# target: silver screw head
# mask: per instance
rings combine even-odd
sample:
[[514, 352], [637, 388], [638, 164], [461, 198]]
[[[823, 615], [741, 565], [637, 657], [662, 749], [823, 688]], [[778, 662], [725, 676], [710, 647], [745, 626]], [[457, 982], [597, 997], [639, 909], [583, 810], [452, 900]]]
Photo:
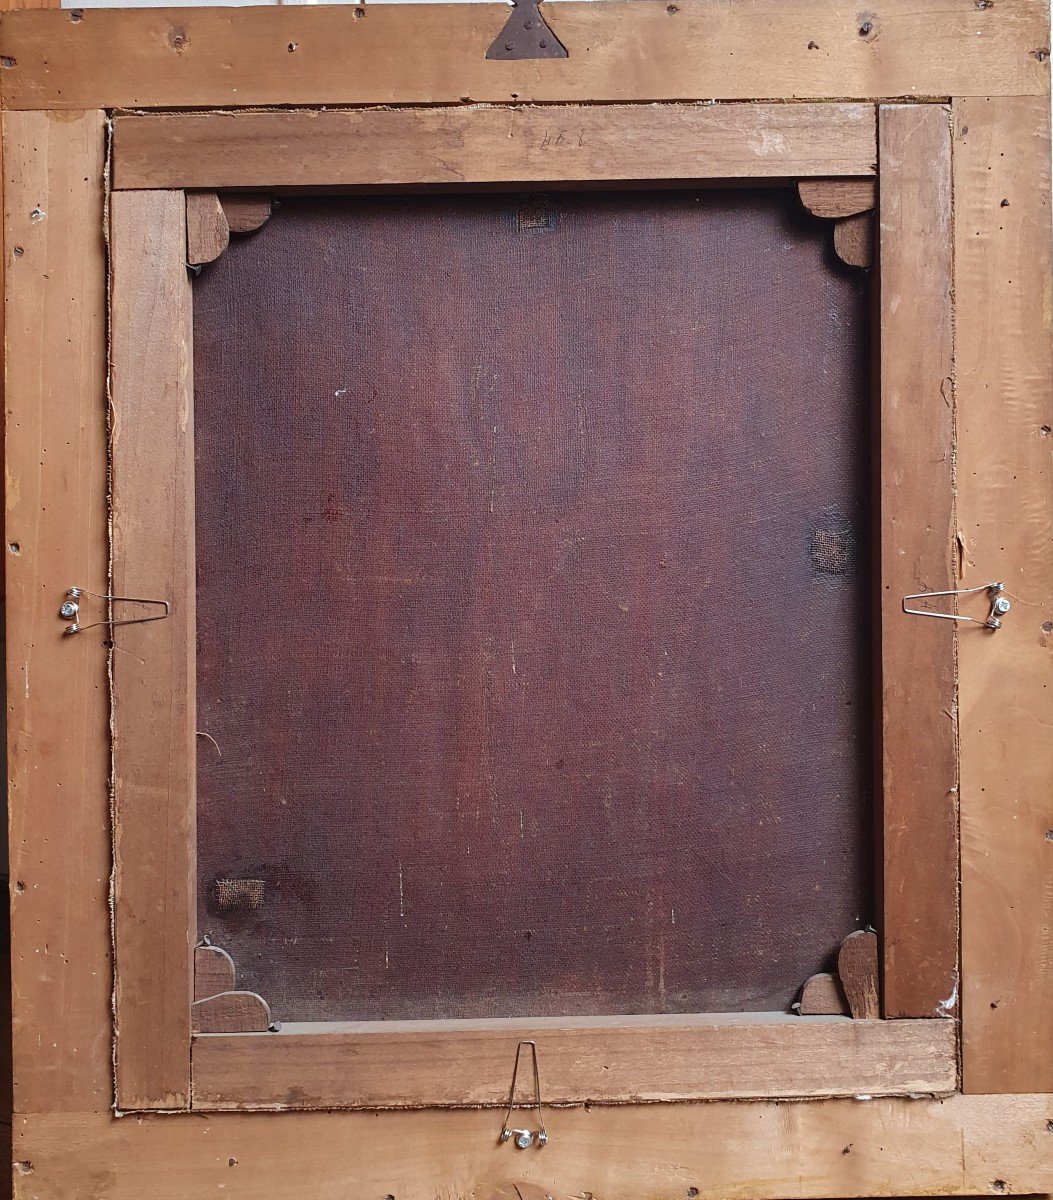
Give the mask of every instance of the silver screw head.
[[515, 1144], [518, 1149], [529, 1149], [533, 1143], [533, 1132], [523, 1130], [517, 1133], [515, 1139]]
[[1004, 615], [1011, 609], [1011, 603], [1009, 599], [1003, 596], [999, 596], [994, 600], [993, 607], [995, 613], [999, 615]]
[[65, 619], [71, 619], [77, 616], [78, 612], [78, 605], [74, 601], [68, 600], [60, 605], [59, 615]]

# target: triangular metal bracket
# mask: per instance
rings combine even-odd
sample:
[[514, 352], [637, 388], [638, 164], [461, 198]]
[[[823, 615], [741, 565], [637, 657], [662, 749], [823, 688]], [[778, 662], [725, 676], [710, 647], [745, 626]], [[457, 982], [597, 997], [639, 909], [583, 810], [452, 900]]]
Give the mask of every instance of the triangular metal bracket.
[[539, 11], [540, 0], [512, 0], [512, 10], [503, 28], [487, 50], [485, 58], [489, 60], [521, 60], [563, 58], [569, 57], [567, 50], [552, 31]]

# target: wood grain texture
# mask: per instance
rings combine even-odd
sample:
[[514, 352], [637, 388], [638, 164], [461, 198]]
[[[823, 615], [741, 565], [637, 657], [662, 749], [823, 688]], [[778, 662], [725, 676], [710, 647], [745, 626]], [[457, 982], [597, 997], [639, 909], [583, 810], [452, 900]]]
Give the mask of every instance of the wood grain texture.
[[186, 197], [186, 259], [189, 264], [200, 265], [214, 261], [229, 245], [230, 230], [225, 211], [215, 191], [201, 192], [187, 192]]
[[278, 1034], [195, 1037], [193, 1049], [194, 1109], [457, 1106], [506, 1103], [517, 1040], [536, 1040], [543, 1095], [547, 1103], [611, 1102], [750, 1097], [796, 1097], [871, 1094], [948, 1093], [956, 1087], [955, 1032], [952, 1022], [860, 1022], [838, 1017], [801, 1017], [783, 1014], [714, 1014], [688, 1017], [638, 1017], [460, 1022], [396, 1022], [284, 1026]]
[[827, 179], [803, 180], [798, 185], [798, 191], [801, 201], [812, 215], [824, 218], [843, 218], [872, 210], [876, 205], [877, 185], [874, 179], [842, 179]]
[[934, 1017], [953, 1011], [958, 986], [957, 875], [957, 804], [953, 622], [904, 615], [900, 601], [905, 594], [951, 587], [953, 406], [950, 115], [946, 106], [885, 106], [879, 111], [880, 213], [880, 476], [879, 483], [881, 590], [880, 608], [881, 750], [883, 785], [883, 917], [880, 923], [885, 1017]]
[[194, 1034], [216, 1034], [259, 1033], [267, 1031], [271, 1024], [271, 1015], [266, 1001], [255, 993], [244, 991], [230, 991], [195, 1001], [191, 1006], [191, 1027]]
[[1053, 687], [1049, 686], [1053, 653], [1053, 496], [1050, 466], [1053, 421], [1051, 348], [1050, 155], [1048, 106], [1023, 100], [969, 101], [955, 104], [955, 212], [959, 433], [959, 525], [963, 541], [963, 586], [1002, 579], [1013, 606], [996, 635], [966, 625], [959, 634], [962, 806], [963, 1080], [971, 1092], [1053, 1091], [1053, 789]]
[[835, 221], [833, 236], [834, 249], [839, 258], [849, 266], [868, 269], [872, 264], [874, 219], [870, 213], [864, 212]]
[[0, 53], [16, 61], [3, 75], [7, 107], [180, 107], [413, 103], [610, 101], [927, 97], [960, 94], [1043, 94], [1048, 92], [1049, 62], [1036, 51], [1049, 46], [1048, 10], [1042, 0], [1003, 0], [981, 8], [961, 0], [888, 0], [875, 11], [840, 9], [824, 0], [733, 0], [717, 7], [703, 0], [639, 0], [631, 4], [595, 1], [551, 5], [545, 17], [571, 56], [563, 61], [487, 62], [484, 53], [509, 14], [503, 4], [375, 6], [357, 18], [354, 7], [110, 11], [89, 9], [73, 24], [67, 14], [9, 14], [0, 30]]
[[109, 765], [106, 660], [102, 630], [64, 639], [58, 608], [70, 584], [106, 592], [107, 552], [105, 393], [105, 261], [102, 235], [105, 117], [100, 111], [54, 117], [44, 113], [4, 114], [6, 448], [6, 537], [7, 681], [15, 1107], [20, 1111], [89, 1109], [108, 1105], [110, 1093], [110, 943], [107, 914], [109, 843], [107, 789]]
[[876, 157], [875, 111], [871, 105], [626, 105], [501, 108], [473, 106], [431, 109], [140, 115], [115, 118], [115, 187], [267, 187], [601, 181], [873, 174]]
[[261, 195], [234, 193], [227, 193], [220, 196], [222, 207], [230, 232], [242, 234], [254, 231], [262, 226], [271, 215], [274, 202], [270, 195]]
[[113, 666], [114, 905], [117, 1107], [182, 1107], [188, 1104], [192, 947], [195, 941], [193, 865], [195, 839], [194, 800], [193, 431], [191, 401], [191, 297], [186, 268], [185, 203], [181, 191], [114, 195], [111, 210], [112, 535], [114, 592], [121, 595], [163, 597], [172, 607], [164, 621], [115, 629]]
[[522, 1153], [497, 1144], [501, 1111], [347, 1113], [216, 1114], [206, 1119], [154, 1115], [114, 1121], [103, 1114], [16, 1119], [16, 1157], [33, 1165], [33, 1175], [16, 1178], [20, 1200], [57, 1200], [90, 1196], [94, 1200], [195, 1200], [215, 1194], [233, 1200], [380, 1200], [390, 1194], [401, 1200], [479, 1197], [510, 1182], [530, 1183], [578, 1198], [591, 1194], [603, 1200], [672, 1200], [696, 1188], [701, 1200], [794, 1200], [850, 1196], [995, 1195], [994, 1180], [1013, 1193], [1053, 1192], [1053, 1163], [1046, 1124], [1053, 1116], [1049, 1097], [952, 1097], [937, 1101], [901, 1099], [840, 1100], [818, 1103], [716, 1103], [550, 1109], [545, 1112], [551, 1140], [542, 1152]]
[[236, 977], [235, 966], [231, 957], [227, 952], [216, 946], [196, 946], [194, 953], [194, 1001], [202, 1000], [220, 993], [234, 990]]
[[838, 977], [853, 1018], [874, 1020], [880, 1017], [878, 984], [879, 968], [877, 935], [869, 931], [858, 931], [848, 936], [842, 944], [838, 958]]
[[838, 977], [830, 973], [817, 973], [807, 980], [802, 989], [799, 1011], [801, 1016], [822, 1015], [839, 1015], [850, 1016], [851, 1014]]

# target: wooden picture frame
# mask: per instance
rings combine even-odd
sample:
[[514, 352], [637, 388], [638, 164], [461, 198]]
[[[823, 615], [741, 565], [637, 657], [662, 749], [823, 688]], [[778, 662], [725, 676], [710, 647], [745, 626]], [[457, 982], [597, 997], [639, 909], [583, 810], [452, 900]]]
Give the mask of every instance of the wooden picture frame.
[[[503, 16], [498, 6], [283, 10], [11, 14], [3, 23], [8, 462], [9, 731], [11, 755], [16, 1157], [65, 1186], [113, 1161], [100, 1195], [190, 1195], [215, 1182], [285, 1194], [328, 1182], [342, 1154], [356, 1155], [355, 1184], [406, 1197], [442, 1184], [486, 1195], [510, 1172], [558, 1191], [658, 1196], [679, 1183], [708, 1195], [743, 1186], [764, 1197], [1044, 1190], [1053, 1186], [1045, 1144], [1053, 979], [1040, 951], [1050, 902], [1038, 883], [1048, 866], [1048, 696], [1040, 670], [1050, 563], [1048, 479], [1048, 65], [1041, 53], [1042, 5], [919, 12], [906, 4], [858, 24], [804, 3], [752, 26], [747, 6], [607, 4], [563, 4], [551, 18], [570, 59], [486, 64], [481, 53]], [[692, 1018], [470, 1024], [191, 1035], [193, 920], [192, 521], [189, 304], [184, 189], [279, 189], [606, 182], [873, 179], [879, 183], [880, 408], [883, 1020]], [[131, 1125], [107, 1110], [491, 1106], [507, 1094], [508, 1045], [527, 1035], [559, 1042], [558, 1067], [545, 1083], [558, 1133], [542, 1160], [497, 1158], [493, 1111], [217, 1114], [193, 1125], [162, 1112]], [[113, 777], [116, 1094], [111, 1094], [107, 665], [99, 646], [60, 637], [57, 603], [68, 586], [171, 599], [168, 621], [124, 629], [116, 678]], [[1004, 579], [1014, 610], [997, 634], [904, 616], [903, 595]], [[322, 1156], [306, 1174], [274, 1165], [262, 1151], [307, 1140]], [[113, 416], [112, 583], [107, 579], [106, 359]], [[232, 105], [313, 105], [312, 111], [163, 112]], [[914, 50], [918, 20], [951, 52], [940, 57]], [[775, 1100], [808, 1098], [789, 1137]], [[186, 1165], [209, 1130], [232, 1149]], [[882, 1161], [851, 1157], [870, 1138], [897, 1151]], [[144, 1152], [180, 1175], [159, 1187]], [[106, 354], [106, 231], [110, 265], [110, 343]], [[603, 1083], [596, 1063], [613, 1055], [622, 1067]], [[545, 139], [557, 125], [589, 136]], [[413, 70], [390, 68], [395, 46]]]
[[[943, 405], [920, 422], [908, 401], [923, 378], [945, 378], [951, 371], [950, 114], [945, 106], [800, 105], [670, 106], [504, 110], [476, 107], [295, 113], [119, 115], [113, 120], [113, 191], [110, 204], [113, 588], [117, 595], [166, 596], [172, 611], [165, 625], [124, 628], [113, 667], [117, 1108], [312, 1108], [491, 1104], [503, 1096], [511, 1046], [535, 1038], [546, 1047], [546, 1097], [561, 1102], [949, 1093], [956, 1083], [953, 990], [957, 972], [953, 725], [942, 714], [953, 705], [953, 637], [945, 623], [905, 619], [897, 598], [923, 587], [951, 587], [947, 534], [951, 513], [950, 411]], [[287, 1025], [275, 1034], [263, 1023], [192, 1033], [194, 915], [193, 433], [189, 338], [191, 297], [185, 264], [216, 253], [186, 246], [188, 203], [224, 221], [221, 201], [186, 189], [206, 187], [307, 188], [462, 185], [800, 180], [845, 222], [859, 221], [855, 208], [875, 205], [874, 172], [879, 171], [883, 203], [880, 344], [900, 348], [881, 357], [879, 435], [882, 448], [881, 574], [891, 589], [881, 617], [884, 826], [884, 1010], [911, 1021], [854, 1021], [843, 1016], [764, 1014]], [[905, 488], [891, 483], [917, 453], [943, 463]], [[920, 875], [912, 847], [923, 839], [937, 883]], [[927, 337], [904, 369], [904, 347], [927, 325]], [[861, 201], [836, 185], [856, 182]]]

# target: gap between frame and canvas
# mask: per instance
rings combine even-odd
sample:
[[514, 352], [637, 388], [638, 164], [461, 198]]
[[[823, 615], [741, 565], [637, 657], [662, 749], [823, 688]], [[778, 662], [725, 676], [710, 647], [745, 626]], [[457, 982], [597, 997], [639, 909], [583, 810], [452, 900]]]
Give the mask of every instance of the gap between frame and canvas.
[[[559, 1103], [656, 1101], [661, 1100], [771, 1097], [800, 1098], [836, 1095], [946, 1093], [956, 1087], [955, 1022], [937, 1019], [947, 1015], [941, 980], [934, 980], [936, 1001], [908, 995], [901, 1006], [908, 1010], [902, 1015], [922, 1018], [889, 1022], [845, 1022], [837, 1018], [784, 1018], [778, 1013], [734, 1020], [735, 1014], [671, 1019], [602, 1018], [577, 1026], [572, 1022], [513, 1021], [505, 1023], [423, 1023], [411, 1029], [316, 1028], [310, 1033], [288, 1026], [283, 1034], [200, 1035], [195, 1039], [193, 1096], [179, 1059], [186, 1047], [185, 1073], [190, 1071], [190, 1040], [180, 1018], [175, 1034], [175, 1057], [147, 1087], [124, 1083], [138, 1074], [121, 1067], [132, 1056], [144, 1062], [157, 1048], [169, 1045], [169, 1035], [163, 1030], [129, 1032], [126, 1018], [123, 1022], [125, 1040], [117, 1066], [117, 1109], [171, 1108], [274, 1107], [325, 1108], [351, 1104], [359, 1107], [418, 1106], [423, 1103], [469, 1105], [500, 1103], [507, 1086], [507, 1045], [513, 1045], [513, 1037], [545, 1030], [546, 1036], [568, 1038], [565, 1076], [546, 1090]], [[121, 154], [123, 132], [139, 128], [149, 133], [146, 144], [158, 171], [177, 171], [165, 179], [188, 179], [198, 185], [217, 176], [193, 174], [212, 152], [207, 145], [209, 126], [201, 114], [174, 114], [149, 117], [116, 117], [114, 151]], [[133, 362], [143, 381], [159, 392], [183, 389], [183, 399], [176, 398], [177, 412], [190, 405], [189, 366], [180, 386], [171, 382], [181, 356], [190, 354], [187, 345], [175, 355], [163, 338], [154, 339], [149, 353], [125, 353], [125, 367]], [[730, 122], [734, 150], [710, 158], [706, 165], [724, 175], [750, 179], [757, 168], [757, 155], [749, 143], [750, 128], [741, 121], [747, 113], [759, 127], [773, 115], [769, 106], [736, 106]], [[125, 314], [144, 307], [154, 314], [159, 310], [162, 332], [165, 320], [175, 319], [189, 332], [190, 289], [177, 281], [184, 271], [185, 252], [164, 267], [170, 282], [161, 284], [147, 304], [124, 302]], [[543, 109], [511, 113], [484, 109], [459, 109], [451, 117], [458, 122], [477, 120], [485, 112], [482, 143], [468, 146], [473, 151], [505, 133], [506, 125], [518, 123], [536, 140], [550, 117]], [[229, 118], [253, 126], [252, 147], [264, 146], [262, 172], [278, 170], [281, 136], [268, 143], [268, 124], [319, 120], [318, 116], [300, 113], [268, 113]], [[430, 110], [370, 110], [365, 113], [323, 113], [325, 125], [337, 131], [373, 120], [388, 126], [393, 118], [404, 123], [407, 117], [431, 138]], [[611, 1046], [623, 1045], [637, 1065], [638, 1075], [600, 1087], [581, 1074], [581, 1063], [596, 1065], [596, 1054], [606, 1055]], [[834, 174], [827, 146], [832, 127], [848, 113], [857, 123], [859, 110], [869, 111], [873, 130], [874, 106], [812, 106], [823, 135], [811, 147], [817, 161], [813, 174]], [[166, 208], [168, 223], [180, 224], [183, 192], [115, 191], [110, 200], [119, 207], [146, 205], [138, 221], [143, 224], [153, 194]], [[192, 473], [192, 426], [189, 419], [178, 429], [162, 408], [159, 419], [168, 423], [163, 436], [151, 438], [151, 473], [156, 475], [158, 445], [184, 445], [173, 451]], [[351, 1065], [362, 1065], [362, 1055], [379, 1054], [377, 1065], [385, 1061], [395, 1082], [386, 1092], [375, 1086], [356, 1092]], [[434, 1092], [420, 1088], [420, 1053], [432, 1054], [436, 1066], [444, 1061], [433, 1040], [441, 1032], [440, 1051], [454, 1046], [475, 1051], [475, 1061], [458, 1054], [435, 1075]], [[718, 131], [729, 115], [726, 106], [669, 106], [665, 111], [677, 121], [701, 119]], [[125, 580], [116, 571], [114, 589], [135, 594], [179, 594], [178, 581], [172, 578]], [[174, 146], [170, 137], [156, 138], [156, 131], [170, 131], [174, 127], [190, 131], [179, 144], [191, 147], [192, 155], [173, 168], [160, 150]], [[689, 155], [676, 136], [667, 143], [665, 178], [680, 180]], [[857, 146], [848, 167], [861, 175], [874, 169], [875, 148], [864, 139]], [[793, 175], [809, 174], [792, 155], [780, 165], [778, 152], [761, 166], [774, 178], [784, 178], [791, 166]], [[152, 988], [161, 1006], [167, 1005], [174, 1019], [177, 1007], [159, 997], [157, 972], [140, 970], [132, 989]], [[739, 1076], [714, 1083], [710, 1065], [715, 1054], [733, 1061]], [[946, 127], [946, 109], [911, 108], [920, 125], [935, 119]], [[123, 636], [145, 638], [144, 647], [154, 641], [153, 662], [157, 662], [156, 631], [147, 626], [127, 630]], [[646, 133], [655, 120], [660, 121], [664, 105], [654, 108], [622, 111], [643, 115]], [[313, 1090], [302, 1087], [302, 1058], [316, 1055], [312, 1070]], [[796, 1064], [803, 1051], [816, 1057], [817, 1074], [801, 1073]], [[327, 169], [323, 155], [312, 168], [316, 174], [308, 183], [323, 188]], [[121, 995], [126, 983], [119, 965], [115, 1001], [118, 1012], [133, 1012], [122, 1004]], [[144, 733], [157, 739], [158, 729], [133, 731], [124, 733], [141, 749]], [[597, 111], [608, 124], [620, 114], [609, 108], [583, 110], [593, 120]], [[499, 1063], [498, 1074], [488, 1078], [480, 1055], [486, 1046], [490, 1064]], [[766, 1044], [759, 1057], [755, 1055], [757, 1025], [764, 1027]], [[236, 176], [242, 186], [256, 185], [271, 175]], [[183, 576], [188, 608], [191, 604], [193, 566]], [[603, 178], [623, 179], [616, 156]], [[192, 926], [192, 905], [183, 898], [169, 909], [188, 909], [187, 928]], [[396, 187], [415, 166], [412, 151], [410, 166], [401, 168], [403, 175], [385, 181]], [[170, 231], [167, 253], [172, 254], [184, 231]], [[155, 530], [148, 531], [162, 575], [164, 552], [158, 553]], [[929, 634], [923, 626], [940, 622], [922, 623], [913, 630], [923, 646]], [[115, 545], [128, 533], [119, 517], [114, 532]], [[662, 1081], [663, 1070], [680, 1078], [673, 1088]], [[891, 1076], [893, 1060], [899, 1072], [895, 1085], [881, 1086]], [[459, 1084], [450, 1085], [450, 1069], [456, 1073], [459, 1064], [463, 1076]], [[845, 1065], [846, 1057], [849, 1065], [842, 1082], [829, 1083]], [[141, 1012], [155, 1013], [157, 1006], [136, 1002]], [[120, 511], [120, 470], [113, 504]], [[133, 178], [136, 183], [149, 182], [156, 177], [141, 173]], [[555, 181], [550, 167], [540, 177], [547, 182]], [[911, 230], [912, 237], [924, 223], [916, 218]], [[192, 763], [193, 737], [191, 724], [188, 752]], [[183, 941], [184, 951], [189, 972], [189, 944]], [[124, 823], [117, 819], [115, 837], [122, 833]], [[185, 306], [181, 314], [170, 309], [174, 296], [176, 307]], [[439, 119], [448, 125], [452, 114], [442, 113]], [[135, 476], [134, 462], [124, 464], [132, 471], [126, 478]], [[229, 160], [230, 144], [224, 146], [223, 158]], [[623, 163], [631, 159], [631, 148], [622, 155]], [[120, 746], [121, 719], [114, 745]], [[611, 1067], [601, 1064], [600, 1080]], [[149, 535], [144, 527], [132, 539]], [[154, 1038], [154, 1050], [141, 1054]], [[116, 871], [121, 877], [121, 861], [118, 853]], [[158, 503], [164, 508], [165, 496], [158, 494]], [[120, 772], [120, 749], [114, 752]], [[517, 176], [533, 177], [529, 171], [520, 171]], [[391, 129], [381, 127], [380, 136], [386, 136]], [[508, 182], [515, 175], [513, 158]], [[192, 689], [192, 663], [187, 686]], [[676, 1043], [676, 1030], [686, 1039]], [[162, 1049], [162, 1059], [174, 1051]], [[952, 883], [957, 888], [956, 866]], [[150, 689], [144, 679], [138, 686]], [[141, 506], [139, 499], [128, 511]], [[192, 790], [191, 769], [187, 785]], [[177, 529], [170, 536], [181, 539]], [[497, 113], [497, 125], [489, 113]], [[202, 153], [201, 133], [206, 137]], [[192, 173], [179, 177], [179, 170]], [[925, 348], [918, 349], [924, 361]], [[133, 527], [139, 518], [131, 516]]]

